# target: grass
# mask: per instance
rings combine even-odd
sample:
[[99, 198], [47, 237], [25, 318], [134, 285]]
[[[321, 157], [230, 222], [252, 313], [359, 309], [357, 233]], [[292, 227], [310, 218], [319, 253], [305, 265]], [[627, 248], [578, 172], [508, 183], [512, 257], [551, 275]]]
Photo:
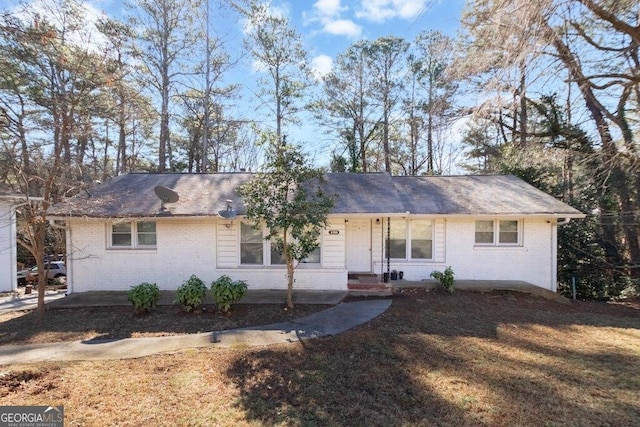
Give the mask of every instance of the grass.
[[80, 340], [103, 339], [119, 339], [133, 337], [145, 337], [216, 331], [275, 323], [295, 319], [322, 310], [328, 306], [298, 304], [292, 309], [283, 309], [283, 305], [273, 304], [238, 304], [233, 307], [232, 315], [226, 316], [217, 311], [213, 305], [205, 305], [203, 310], [191, 313], [186, 312], [180, 305], [157, 305], [151, 313], [144, 315], [134, 313], [132, 306], [72, 308], [56, 308], [47, 310], [44, 322], [36, 322], [36, 312], [31, 310], [5, 313], [0, 313], [0, 344], [28, 344]]
[[358, 425], [387, 426], [413, 425], [568, 426], [636, 425], [640, 416], [640, 305], [577, 302], [565, 305], [518, 294], [480, 294], [458, 291], [452, 295], [436, 292], [413, 291], [395, 295], [391, 308], [376, 319], [342, 335], [293, 344], [229, 349], [205, 348], [123, 361], [62, 363], [58, 362], [0, 367], [0, 398], [4, 405], [65, 405], [66, 425], [287, 425]]

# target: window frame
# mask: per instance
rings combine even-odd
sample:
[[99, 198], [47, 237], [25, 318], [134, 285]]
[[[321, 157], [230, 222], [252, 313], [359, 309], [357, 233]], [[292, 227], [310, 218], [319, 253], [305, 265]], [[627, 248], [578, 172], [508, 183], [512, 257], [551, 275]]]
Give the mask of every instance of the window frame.
[[[392, 224], [394, 220], [403, 222], [405, 231], [404, 240], [405, 245], [403, 258], [395, 258], [391, 256], [390, 259], [397, 261], [418, 262], [430, 262], [434, 261], [434, 250], [435, 220], [427, 218], [404, 218], [400, 219], [396, 218], [391, 218]], [[431, 258], [413, 258], [413, 232], [412, 223], [415, 222], [424, 222], [429, 223], [431, 230], [431, 234], [430, 239], [425, 239], [431, 242]], [[391, 248], [389, 247], [389, 251], [391, 252]], [[391, 241], [390, 236], [387, 236]], [[403, 240], [401, 239], [393, 239], [396, 240]], [[416, 239], [419, 240], [426, 240], [424, 239]]]
[[[241, 247], [242, 243], [242, 224], [251, 225], [248, 221], [241, 221], [241, 225], [239, 228], [239, 263], [239, 267], [263, 267], [286, 268], [284, 260], [281, 262], [274, 262], [273, 258], [276, 251], [273, 248], [273, 241], [270, 239], [268, 240], [264, 237], [269, 233], [265, 226], [260, 227], [262, 234], [262, 263], [258, 264], [242, 264], [242, 251]], [[323, 254], [322, 245], [323, 236], [321, 232], [319, 239], [319, 245], [317, 249], [320, 252], [318, 257], [319, 261], [317, 262], [308, 262], [307, 259], [300, 260], [299, 267], [305, 267], [309, 268], [322, 266], [322, 258]]]
[[[523, 244], [523, 219], [519, 218], [492, 218], [490, 219], [476, 219], [474, 222], [474, 247], [521, 247]], [[492, 242], [477, 242], [478, 226], [478, 222], [492, 222]], [[501, 242], [502, 238], [505, 233], [516, 233], [516, 242]], [[500, 226], [504, 223], [515, 223], [516, 227], [515, 231], [502, 231]]]
[[[113, 250], [134, 250], [139, 249], [143, 250], [152, 249], [157, 249], [158, 246], [157, 241], [157, 221], [153, 219], [147, 219], [145, 220], [136, 220], [124, 221], [110, 222], [107, 228], [108, 240], [108, 249]], [[129, 244], [127, 245], [114, 243], [114, 226], [124, 225], [126, 224], [129, 228]], [[142, 234], [148, 236], [152, 235], [155, 236], [155, 244], [140, 244], [140, 235]], [[144, 231], [139, 231], [138, 226], [141, 223], [154, 223], [154, 232]], [[128, 234], [118, 230], [115, 235], [126, 235]]]
[[[250, 223], [246, 221], [241, 221], [238, 230], [238, 262], [239, 266], [244, 267], [257, 267], [265, 265], [265, 250], [264, 227], [255, 227]], [[242, 256], [242, 245], [245, 244], [257, 245], [257, 242], [243, 242], [243, 232], [242, 234], [243, 227], [251, 227], [260, 232], [261, 244], [261, 252], [259, 256], [261, 262], [251, 263], [243, 263]]]

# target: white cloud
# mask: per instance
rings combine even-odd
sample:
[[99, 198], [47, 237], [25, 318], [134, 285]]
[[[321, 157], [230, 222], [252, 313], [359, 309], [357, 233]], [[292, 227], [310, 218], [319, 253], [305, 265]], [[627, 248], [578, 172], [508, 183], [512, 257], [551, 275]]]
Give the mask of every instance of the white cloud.
[[347, 9], [341, 6], [341, 0], [318, 0], [313, 7], [317, 10], [320, 15], [330, 17], [336, 16], [342, 11]]
[[427, 0], [361, 0], [361, 8], [356, 14], [357, 17], [369, 20], [375, 22], [384, 22], [393, 18], [411, 19], [416, 17], [425, 7]]
[[22, 4], [14, 8], [11, 13], [16, 17], [24, 22], [31, 23], [38, 17], [59, 30], [65, 30], [65, 34], [66, 42], [69, 43], [93, 53], [103, 53], [108, 45], [108, 40], [96, 27], [98, 20], [105, 14], [87, 2], [78, 2], [73, 4], [80, 16], [76, 21], [73, 26], [69, 24], [70, 17], [66, 15], [62, 7], [56, 3], [49, 2], [45, 0], [35, 0], [30, 2]]
[[346, 36], [354, 39], [359, 37], [362, 31], [362, 27], [350, 20], [341, 18], [341, 14], [349, 9], [347, 7], [343, 7], [340, 0], [317, 0], [314, 4], [311, 13], [304, 13], [305, 24], [316, 23], [320, 24], [323, 32], [334, 35], [341, 36]]
[[338, 19], [339, 20], [327, 21], [324, 25], [322, 30], [328, 33], [335, 35], [348, 36], [346, 37], [356, 38], [360, 36], [362, 28], [350, 20]]
[[315, 77], [319, 79], [332, 71], [333, 63], [333, 59], [326, 55], [320, 55], [313, 58], [311, 62], [311, 68]]

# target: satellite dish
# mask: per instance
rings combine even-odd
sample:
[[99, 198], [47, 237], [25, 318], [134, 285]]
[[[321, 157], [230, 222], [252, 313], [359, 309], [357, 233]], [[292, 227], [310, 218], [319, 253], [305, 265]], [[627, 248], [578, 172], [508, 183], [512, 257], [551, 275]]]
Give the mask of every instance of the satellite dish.
[[164, 203], [176, 203], [179, 199], [179, 195], [174, 191], [166, 187], [162, 186], [156, 186], [154, 189], [155, 193], [160, 200]]
[[233, 210], [232, 205], [232, 200], [227, 200], [227, 206], [226, 210], [222, 210], [218, 212], [218, 216], [222, 218], [227, 220], [231, 220], [235, 218], [237, 215], [235, 211]]

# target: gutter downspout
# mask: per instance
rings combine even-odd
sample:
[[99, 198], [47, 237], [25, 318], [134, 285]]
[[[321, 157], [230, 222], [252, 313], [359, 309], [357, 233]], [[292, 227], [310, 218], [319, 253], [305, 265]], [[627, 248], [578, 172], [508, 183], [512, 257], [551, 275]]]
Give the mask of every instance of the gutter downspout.
[[[387, 262], [387, 276], [390, 281], [390, 217], [387, 217], [387, 230], [386, 249], [385, 253]], [[386, 282], [388, 281], [383, 281]]]

